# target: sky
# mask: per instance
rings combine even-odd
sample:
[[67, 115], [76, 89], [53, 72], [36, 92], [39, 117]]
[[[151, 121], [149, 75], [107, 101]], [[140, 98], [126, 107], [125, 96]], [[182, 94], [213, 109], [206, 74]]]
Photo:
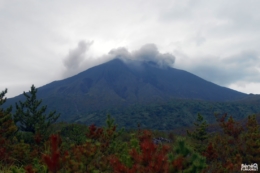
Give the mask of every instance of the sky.
[[23, 93], [23, 91], [29, 91], [32, 84], [39, 87], [56, 80], [60, 80], [74, 75], [89, 68], [105, 62], [118, 56], [128, 57], [142, 60], [147, 58], [170, 66], [190, 72], [204, 79], [225, 87], [246, 93], [260, 94], [260, 15], [259, 11], [260, 1], [256, 0], [173, 0], [133, 0], [129, 1], [115, 0], [97, 0], [93, 1], [87, 0], [0, 0], [0, 91], [8, 88], [7, 99]]

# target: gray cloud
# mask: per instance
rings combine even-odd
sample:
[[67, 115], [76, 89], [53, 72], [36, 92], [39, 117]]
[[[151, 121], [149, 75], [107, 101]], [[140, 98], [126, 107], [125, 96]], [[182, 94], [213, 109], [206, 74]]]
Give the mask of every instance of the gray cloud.
[[260, 4], [259, 1], [250, 0], [246, 2], [246, 3], [242, 1], [229, 1], [225, 3], [227, 5], [223, 6], [223, 5], [218, 7], [218, 11], [216, 12], [216, 16], [220, 19], [228, 21], [226, 29], [230, 28], [230, 31], [235, 30], [236, 30], [236, 32], [246, 31], [247, 32], [258, 31], [260, 27], [260, 14], [258, 13]]
[[64, 60], [64, 64], [68, 71], [69, 70], [73, 70], [78, 68], [84, 59], [84, 56], [86, 52], [93, 43], [93, 41], [91, 42], [80, 41], [78, 44], [77, 48], [76, 48], [72, 50], [70, 50], [68, 55]]
[[145, 44], [138, 50], [130, 52], [125, 48], [120, 48], [111, 50], [109, 53], [114, 58], [120, 58], [126, 61], [128, 60], [132, 60], [141, 62], [146, 61], [151, 61], [155, 62], [161, 67], [169, 66], [172, 67], [175, 61], [175, 56], [169, 53], [164, 53], [164, 54], [159, 52], [157, 46], [154, 44]]
[[175, 56], [169, 53], [160, 53], [158, 50], [157, 46], [154, 44], [148, 44], [144, 45], [138, 50], [137, 50], [130, 52], [124, 47], [121, 47], [110, 50], [109, 53], [99, 57], [92, 58], [86, 55], [89, 48], [92, 44], [94, 42], [88, 42], [82, 41], [78, 43], [78, 47], [73, 50], [70, 50], [68, 56], [63, 60], [64, 66], [65, 64], [66, 69], [63, 75], [64, 78], [69, 77], [75, 75], [80, 72], [86, 70], [91, 67], [104, 63], [115, 58], [119, 58], [127, 63], [136, 63], [152, 61], [158, 64], [159, 67], [163, 68], [167, 66], [173, 67], [175, 60]]
[[260, 58], [258, 53], [254, 51], [248, 51], [243, 51], [237, 54], [227, 57], [219, 58], [221, 57], [209, 57], [201, 59], [194, 63], [194, 65], [189, 65], [184, 68], [193, 73], [207, 80], [223, 86], [227, 86], [233, 83], [241, 83], [242, 80], [244, 84], [254, 82], [260, 82]]
[[113, 58], [117, 58], [125, 60], [126, 59], [132, 59], [132, 57], [131, 53], [129, 53], [127, 49], [123, 47], [118, 47], [120, 48], [113, 49], [109, 51], [108, 56], [111, 56]]

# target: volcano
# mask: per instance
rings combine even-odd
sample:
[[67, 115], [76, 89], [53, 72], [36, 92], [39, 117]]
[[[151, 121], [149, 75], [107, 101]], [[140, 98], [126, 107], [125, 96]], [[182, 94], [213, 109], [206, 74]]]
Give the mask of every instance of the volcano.
[[[186, 99], [210, 101], [232, 101], [245, 98], [247, 94], [214, 84], [186, 71], [170, 67], [161, 67], [154, 62], [150, 61], [134, 62], [126, 62], [120, 59], [113, 59], [113, 60], [91, 68], [76, 75], [62, 80], [52, 82], [38, 88], [37, 98], [42, 99], [44, 104], [48, 104], [48, 108], [54, 109], [61, 113], [60, 119], [64, 120], [71, 119], [77, 115], [83, 115], [89, 112], [114, 108], [126, 107], [134, 104], [143, 105], [165, 102], [175, 98], [182, 99]], [[13, 104], [19, 100], [24, 100], [24, 95], [20, 95], [13, 98], [8, 99], [6, 106]]]

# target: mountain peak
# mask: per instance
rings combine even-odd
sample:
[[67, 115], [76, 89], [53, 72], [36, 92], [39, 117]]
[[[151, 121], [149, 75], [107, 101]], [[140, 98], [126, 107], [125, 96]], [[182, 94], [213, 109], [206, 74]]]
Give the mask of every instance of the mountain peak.
[[[246, 97], [248, 95], [227, 88], [216, 85], [186, 71], [173, 68], [161, 68], [159, 64], [153, 61], [127, 61], [117, 58], [102, 64], [98, 65], [69, 78], [59, 81], [53, 82], [38, 88], [38, 97], [44, 101], [42, 102], [54, 107], [57, 111], [66, 109], [66, 113], [63, 115], [62, 119], [69, 117], [72, 110], [78, 112], [90, 112], [109, 109], [107, 108], [117, 108], [134, 104], [147, 104], [161, 102], [167, 102], [172, 99], [178, 98], [183, 99], [193, 99], [211, 101], [221, 101], [234, 100]], [[23, 94], [7, 101], [11, 104], [23, 99]]]
[[[161, 68], [159, 64], [153, 61], [128, 61], [117, 58], [102, 64], [98, 65], [69, 78], [60, 81], [56, 81], [38, 88], [38, 97], [50, 105], [66, 105], [71, 104], [72, 108], [80, 107], [76, 109], [99, 110], [110, 108], [115, 108], [123, 106], [127, 106], [133, 104], [143, 104], [169, 101], [174, 98], [189, 99], [195, 99], [211, 101], [224, 101], [240, 99], [246, 97], [246, 94], [227, 88], [216, 85], [186, 71], [173, 68]], [[19, 95], [17, 98], [13, 98], [14, 100], [19, 99]]]

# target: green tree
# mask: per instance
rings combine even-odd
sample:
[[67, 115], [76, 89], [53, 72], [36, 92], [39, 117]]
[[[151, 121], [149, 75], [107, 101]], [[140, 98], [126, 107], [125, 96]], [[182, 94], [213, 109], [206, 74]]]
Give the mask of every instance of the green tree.
[[187, 135], [193, 139], [194, 141], [195, 139], [195, 147], [196, 151], [200, 152], [201, 153], [206, 149], [205, 147], [205, 143], [208, 138], [207, 128], [208, 126], [207, 122], [204, 119], [202, 115], [199, 114], [198, 113], [196, 122], [194, 124], [195, 126], [195, 130], [193, 132], [187, 131]]
[[2, 108], [1, 107], [6, 101], [5, 94], [7, 93], [7, 89], [6, 89], [0, 93], [0, 165], [3, 164], [12, 164], [14, 161], [12, 154], [13, 149], [11, 143], [12, 138], [17, 131], [17, 127], [16, 127], [14, 122], [10, 113], [12, 109], [11, 105], [7, 110], [5, 110]]
[[11, 106], [5, 110], [2, 108], [1, 107], [6, 101], [5, 94], [7, 93], [7, 89], [6, 89], [0, 93], [0, 137], [3, 137], [8, 138], [14, 134], [17, 130], [17, 127], [16, 127], [12, 118], [11, 111], [12, 110], [12, 106]]
[[206, 158], [193, 150], [187, 143], [184, 138], [178, 138], [175, 144], [174, 151], [174, 152], [169, 154], [169, 160], [171, 161], [173, 168], [173, 172], [191, 173], [197, 173], [202, 172], [203, 169], [206, 168]]
[[42, 102], [42, 100], [37, 100], [36, 96], [37, 90], [33, 84], [28, 94], [24, 92], [24, 96], [26, 97], [26, 101], [24, 102], [19, 101], [19, 105], [17, 102], [16, 105], [16, 112], [14, 115], [14, 119], [15, 123], [19, 123], [19, 128], [21, 131], [30, 132], [34, 134], [38, 133], [41, 134], [46, 134], [46, 131], [50, 125], [56, 122], [60, 115], [61, 114], [56, 115], [56, 111], [53, 111], [48, 114], [45, 114], [47, 107], [48, 106], [44, 106], [40, 107], [40, 105]]
[[10, 114], [12, 110], [12, 106], [11, 106], [5, 110], [4, 111], [2, 107], [1, 109], [1, 106], [5, 103], [7, 98], [5, 96], [6, 92], [7, 94], [7, 89], [6, 89], [0, 93], [0, 107], [0, 111], [6, 114]]

